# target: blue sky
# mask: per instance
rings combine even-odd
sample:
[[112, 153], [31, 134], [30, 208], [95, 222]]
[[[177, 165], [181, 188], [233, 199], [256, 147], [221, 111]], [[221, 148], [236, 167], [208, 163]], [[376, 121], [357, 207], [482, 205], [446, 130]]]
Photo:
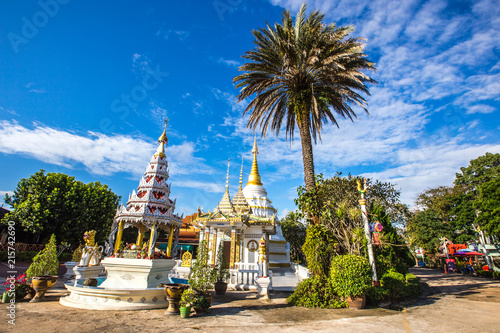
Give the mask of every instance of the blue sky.
[[[223, 195], [227, 160], [231, 159], [230, 191], [233, 195], [237, 189], [241, 158], [244, 162], [245, 181], [250, 169], [253, 132], [245, 128], [247, 118], [240, 117], [246, 104], [234, 101], [238, 92], [231, 82], [243, 60], [240, 56], [253, 47], [252, 30], [280, 20], [284, 7], [296, 13], [302, 1], [269, 0], [161, 1], [0, 1], [0, 195], [12, 192], [20, 178], [27, 177], [42, 168], [48, 172], [64, 172], [85, 182], [96, 181], [107, 184], [125, 201], [135, 187], [157, 145], [156, 141], [162, 130], [164, 117], [168, 116], [169, 158], [173, 198], [177, 198], [177, 212], [191, 214], [198, 206], [212, 210]], [[499, 153], [500, 45], [500, 8], [493, 0], [463, 1], [367, 1], [313, 1], [308, 2], [308, 10], [318, 9], [326, 13], [326, 22], [356, 26], [355, 36], [367, 37], [366, 53], [379, 70], [373, 76], [379, 83], [370, 88], [372, 96], [368, 98], [370, 116], [358, 109], [358, 119], [353, 122], [340, 120], [340, 130], [332, 125], [323, 126], [322, 141], [314, 147], [316, 170], [330, 176], [339, 171], [393, 182], [402, 193], [402, 200], [411, 205], [419, 192], [432, 187], [452, 184], [455, 172], [471, 160], [487, 152]], [[284, 136], [259, 139], [259, 166], [263, 182], [280, 215], [295, 208], [296, 187], [304, 182], [299, 138], [287, 143]]]

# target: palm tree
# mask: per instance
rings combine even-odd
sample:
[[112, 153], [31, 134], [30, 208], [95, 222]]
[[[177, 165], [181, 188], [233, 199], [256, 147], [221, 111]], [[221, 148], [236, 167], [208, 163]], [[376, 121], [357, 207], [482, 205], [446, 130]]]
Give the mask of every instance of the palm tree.
[[335, 116], [352, 119], [357, 117], [350, 104], [356, 104], [367, 112], [365, 99], [359, 93], [370, 94], [366, 83], [375, 83], [373, 79], [363, 73], [363, 70], [375, 70], [374, 64], [368, 60], [363, 52], [364, 48], [363, 39], [348, 36], [355, 30], [350, 26], [338, 27], [334, 24], [323, 24], [324, 14], [315, 11], [305, 18], [306, 2], [299, 10], [294, 23], [289, 11], [283, 11], [282, 23], [252, 31], [256, 48], [247, 52], [242, 56], [249, 61], [238, 69], [247, 72], [233, 78], [237, 88], [242, 88], [238, 96], [238, 102], [250, 97], [252, 100], [242, 114], [251, 113], [247, 126], [255, 131], [259, 126], [264, 137], [269, 127], [277, 135], [284, 124], [286, 131], [286, 138], [292, 139], [296, 124], [299, 130], [301, 140], [306, 190], [309, 192], [315, 188], [313, 154], [311, 136], [316, 144], [317, 135], [321, 141], [322, 124], [331, 122], [339, 127]]

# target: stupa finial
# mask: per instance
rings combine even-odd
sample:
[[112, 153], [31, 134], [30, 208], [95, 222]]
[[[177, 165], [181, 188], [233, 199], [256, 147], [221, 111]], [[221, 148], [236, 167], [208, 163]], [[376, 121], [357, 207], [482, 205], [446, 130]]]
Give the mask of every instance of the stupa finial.
[[158, 140], [159, 145], [155, 154], [155, 156], [165, 157], [165, 146], [168, 145], [168, 139], [166, 133], [166, 129], [168, 122], [168, 118], [165, 118], [165, 122], [164, 129], [163, 133], [161, 135]]
[[242, 190], [243, 173], [243, 157], [242, 155], [242, 160], [240, 173], [239, 184], [239, 190]]
[[229, 184], [229, 170], [230, 164], [230, 160], [228, 157], [228, 166], [227, 170], [226, 183], [226, 192], [228, 192]]
[[256, 137], [254, 137], [254, 144], [251, 152], [254, 156], [250, 174], [249, 176], [247, 185], [262, 185], [261, 180], [261, 179], [258, 168], [257, 160], [257, 156], [259, 152], [257, 146]]

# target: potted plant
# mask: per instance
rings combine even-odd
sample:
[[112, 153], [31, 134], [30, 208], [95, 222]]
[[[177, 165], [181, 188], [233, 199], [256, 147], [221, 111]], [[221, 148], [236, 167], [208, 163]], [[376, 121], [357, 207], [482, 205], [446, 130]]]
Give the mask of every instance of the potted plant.
[[49, 241], [43, 250], [38, 253], [34, 258], [26, 273], [28, 279], [31, 279], [32, 285], [36, 292], [36, 294], [30, 302], [37, 302], [45, 299], [45, 292], [49, 289], [56, 283], [58, 278], [57, 273], [59, 265], [57, 258], [56, 240], [55, 235], [52, 235]]
[[200, 294], [196, 296], [196, 298], [193, 303], [194, 311], [195, 309], [196, 314], [203, 314], [209, 311], [209, 309], [211, 305], [209, 301], [205, 295], [204, 294]]
[[180, 302], [180, 314], [181, 318], [188, 318], [191, 310], [191, 308], [196, 300], [196, 293], [193, 289], [189, 288], [183, 292]]
[[343, 297], [351, 309], [363, 309], [366, 302], [365, 292], [371, 285], [371, 273], [369, 264], [366, 258], [360, 256], [350, 255], [341, 255], [333, 258], [331, 263], [330, 276], [332, 285], [335, 291], [339, 296]]
[[206, 239], [199, 244], [197, 251], [197, 256], [196, 260], [193, 264], [191, 274], [188, 282], [192, 289], [196, 291], [200, 295], [202, 295], [211, 302], [211, 295], [209, 291], [211, 289], [213, 289], [215, 280], [214, 270], [211, 267], [209, 263], [209, 258]]
[[214, 267], [214, 272], [215, 282], [214, 287], [217, 295], [224, 295], [227, 289], [227, 282], [230, 277], [229, 270], [226, 263], [223, 248], [223, 243], [221, 242], [218, 249], [215, 266]]

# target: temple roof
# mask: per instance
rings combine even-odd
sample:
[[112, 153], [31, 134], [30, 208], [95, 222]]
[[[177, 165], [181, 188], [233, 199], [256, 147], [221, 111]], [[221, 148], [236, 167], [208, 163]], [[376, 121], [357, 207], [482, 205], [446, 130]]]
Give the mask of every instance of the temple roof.
[[250, 227], [254, 225], [258, 225], [265, 226], [271, 234], [276, 231], [275, 224], [277, 222], [276, 211], [267, 197], [267, 192], [262, 184], [257, 161], [258, 148], [255, 138], [252, 153], [254, 156], [252, 166], [247, 185], [242, 190], [243, 164], [241, 170], [239, 188], [232, 201], [229, 195], [229, 186], [228, 175], [226, 181], [226, 190], [221, 201], [213, 212], [205, 213], [198, 209], [198, 216], [193, 223], [197, 226], [213, 226], [217, 228], [226, 228], [234, 226], [240, 228]]

